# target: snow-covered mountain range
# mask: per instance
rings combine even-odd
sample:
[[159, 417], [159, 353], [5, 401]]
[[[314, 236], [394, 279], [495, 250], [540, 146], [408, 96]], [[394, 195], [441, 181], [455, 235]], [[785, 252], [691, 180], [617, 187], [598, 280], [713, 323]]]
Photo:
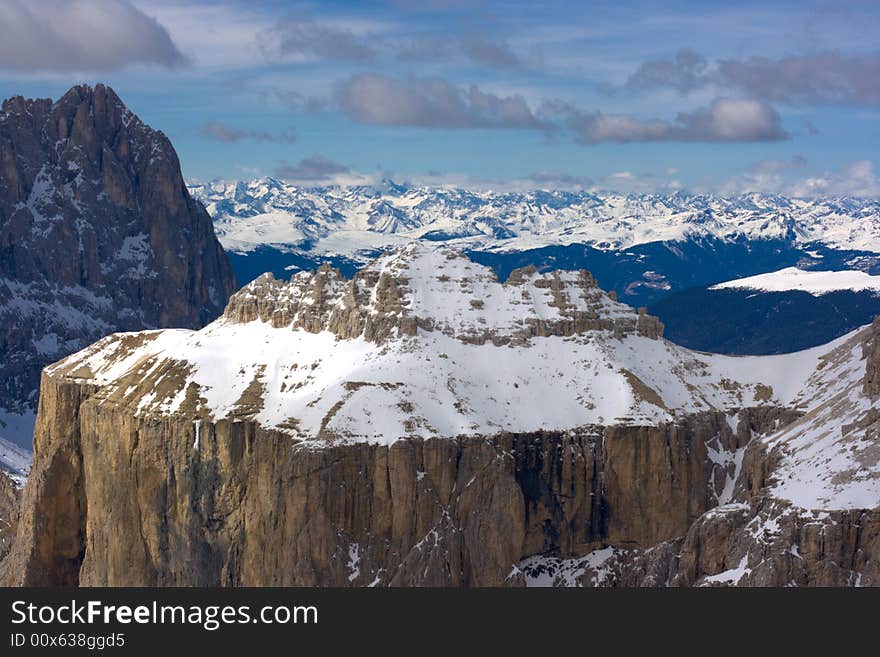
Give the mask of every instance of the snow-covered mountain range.
[[[635, 307], [646, 306], [668, 325], [668, 337], [696, 349], [734, 353], [782, 353], [822, 344], [873, 319], [880, 310], [880, 298], [858, 289], [822, 298], [805, 295], [761, 298], [741, 294], [733, 306], [723, 303], [736, 295], [708, 290], [711, 286], [791, 268], [806, 272], [835, 271], [835, 286], [880, 274], [880, 201], [853, 198], [801, 199], [753, 194], [728, 198], [679, 194], [665, 196], [578, 192], [485, 192], [405, 186], [388, 181], [373, 187], [302, 188], [270, 178], [246, 182], [191, 184], [191, 193], [205, 203], [242, 284], [270, 270], [280, 280], [328, 261], [349, 276], [384, 250], [413, 241], [440, 243], [466, 251], [473, 260], [492, 267], [502, 281], [516, 268], [589, 270], [604, 289], [616, 291], [621, 301]], [[794, 322], [804, 327], [802, 331], [781, 330], [781, 325]]]
[[271, 178], [238, 182], [190, 183], [190, 192], [206, 205], [225, 249], [245, 253], [266, 245], [285, 246], [316, 253], [365, 258], [362, 254], [413, 239], [450, 242], [458, 248], [483, 251], [518, 251], [554, 245], [587, 244], [602, 250], [617, 250], [654, 242], [683, 241], [697, 237], [728, 239], [743, 237], [751, 240], [790, 239], [801, 245], [820, 243], [832, 248], [880, 253], [880, 200], [852, 198], [822, 199], [800, 199], [754, 194], [726, 198], [702, 195], [625, 195], [606, 193], [547, 191], [519, 192], [486, 192], [457, 189], [412, 187], [388, 181], [376, 186], [304, 188]]

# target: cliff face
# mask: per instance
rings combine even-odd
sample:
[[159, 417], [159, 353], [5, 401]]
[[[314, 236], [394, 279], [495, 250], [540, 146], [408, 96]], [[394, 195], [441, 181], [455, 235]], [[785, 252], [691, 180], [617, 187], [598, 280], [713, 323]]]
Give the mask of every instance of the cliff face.
[[584, 274], [523, 275], [506, 286], [457, 255], [414, 247], [386, 257], [351, 282], [328, 270], [298, 276], [287, 286], [264, 278], [236, 294], [223, 317], [199, 332], [176, 330], [113, 335], [44, 370], [32, 474], [23, 494], [13, 549], [0, 565], [0, 582], [23, 585], [332, 585], [336, 586], [695, 585], [871, 584], [878, 583], [880, 482], [878, 419], [870, 388], [878, 325], [867, 327], [819, 349], [784, 356], [741, 359], [690, 352], [639, 329], [642, 316], [600, 293]]
[[804, 511], [766, 500], [759, 506], [737, 503], [716, 507], [699, 518], [682, 537], [659, 543], [647, 549], [630, 546], [599, 549], [579, 558], [530, 557], [519, 566], [529, 585], [605, 587], [721, 586], [826, 587], [880, 586], [880, 514], [875, 510]]
[[576, 575], [558, 583], [640, 586], [715, 584], [766, 585], [839, 585], [880, 583], [880, 525], [875, 511], [801, 512], [765, 497], [717, 506], [736, 479], [743, 492], [769, 461], [751, 457], [751, 472], [734, 468], [735, 455], [751, 441], [754, 453], [761, 453], [759, 438], [798, 414], [778, 408], [744, 409], [733, 419], [721, 412], [704, 413], [656, 427], [593, 427], [581, 433], [503, 434], [489, 438], [402, 440], [386, 445], [295, 446], [287, 436], [243, 420], [199, 424], [172, 418], [131, 416], [128, 410], [96, 402], [92, 389], [77, 382], [46, 380], [43, 387], [37, 463], [25, 494], [16, 551], [2, 563], [3, 582], [16, 585], [279, 586], [522, 586], [540, 574], [564, 572], [565, 563]]
[[[494, 586], [523, 584], [517, 564], [532, 554], [582, 555], [608, 544], [645, 547], [682, 535], [722, 494], [728, 473], [720, 478], [706, 450], [736, 446], [739, 440], [724, 413], [710, 412], [655, 427], [593, 427], [578, 433], [501, 434], [488, 438], [401, 440], [389, 445], [296, 446], [285, 435], [242, 420], [199, 423], [167, 417], [132, 417], [129, 410], [99, 402], [87, 384], [45, 376], [41, 401], [39, 457], [26, 493], [16, 552], [3, 564], [5, 581], [25, 585], [389, 585]], [[765, 423], [766, 410], [741, 412], [743, 427]]]
[[865, 341], [864, 350], [864, 357], [866, 361], [866, 369], [863, 389], [865, 394], [873, 399], [880, 396], [880, 316], [872, 323], [870, 337]]
[[4, 473], [0, 472], [0, 563], [10, 550], [17, 530], [19, 502], [20, 493], [13, 481]]
[[0, 408], [18, 412], [35, 407], [41, 367], [114, 331], [174, 326], [198, 328], [217, 316], [235, 287], [233, 272], [214, 234], [208, 212], [188, 194], [174, 149], [166, 137], [133, 115], [110, 88], [75, 86], [58, 101], [10, 98], [0, 111]]

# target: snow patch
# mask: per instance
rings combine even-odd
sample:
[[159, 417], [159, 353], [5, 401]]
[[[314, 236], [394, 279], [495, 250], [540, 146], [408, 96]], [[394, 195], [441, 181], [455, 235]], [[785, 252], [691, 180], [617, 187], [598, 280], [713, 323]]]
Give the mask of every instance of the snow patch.
[[803, 270], [796, 267], [789, 267], [781, 270], [726, 282], [712, 286], [709, 290], [736, 289], [749, 289], [769, 292], [802, 291], [817, 297], [832, 292], [846, 290], [855, 292], [870, 291], [880, 292], [880, 276], [873, 276], [859, 270], [825, 271]]

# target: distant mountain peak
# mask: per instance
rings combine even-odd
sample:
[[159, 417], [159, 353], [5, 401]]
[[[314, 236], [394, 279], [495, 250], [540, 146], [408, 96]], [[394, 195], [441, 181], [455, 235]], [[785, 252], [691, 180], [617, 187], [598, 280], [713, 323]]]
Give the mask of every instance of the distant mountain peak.
[[315, 253], [358, 257], [356, 253], [399, 244], [398, 238], [443, 240], [459, 248], [521, 250], [553, 245], [584, 244], [605, 250], [620, 249], [656, 241], [680, 241], [695, 237], [791, 240], [799, 244], [820, 243], [839, 248], [880, 252], [880, 199], [793, 199], [757, 193], [731, 197], [674, 193], [669, 195], [531, 191], [494, 192], [407, 186], [386, 179], [374, 186], [338, 186], [316, 189], [297, 186], [272, 179], [259, 179], [245, 182], [192, 185], [192, 193], [204, 202], [214, 219], [221, 240], [228, 249], [244, 253], [266, 244], [295, 248], [302, 244]]

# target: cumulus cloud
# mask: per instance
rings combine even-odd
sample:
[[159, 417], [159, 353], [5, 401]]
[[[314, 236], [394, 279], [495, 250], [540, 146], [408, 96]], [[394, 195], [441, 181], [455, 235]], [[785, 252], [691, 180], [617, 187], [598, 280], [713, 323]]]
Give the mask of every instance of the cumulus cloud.
[[786, 160], [774, 159], [763, 160], [754, 164], [741, 174], [728, 179], [718, 186], [717, 191], [723, 195], [731, 195], [754, 192], [785, 195], [792, 197], [858, 197], [875, 198], [880, 197], [880, 178], [872, 161], [868, 160], [860, 160], [849, 163], [836, 170], [827, 171], [820, 174], [805, 174], [804, 170], [809, 166], [807, 160], [798, 154]]
[[483, 91], [474, 85], [466, 88], [457, 86], [438, 78], [410, 78], [401, 80], [375, 74], [360, 74], [346, 80], [338, 89], [336, 97], [339, 108], [354, 121], [367, 124], [456, 129], [472, 128], [493, 128], [552, 129], [551, 125], [538, 119], [524, 98], [518, 95], [502, 96]]
[[846, 55], [831, 52], [790, 56], [779, 58], [752, 57], [743, 59], [720, 59], [711, 64], [703, 55], [683, 48], [674, 57], [643, 62], [627, 80], [625, 86], [632, 89], [670, 88], [685, 93], [712, 85], [755, 98], [794, 105], [839, 104], [880, 105], [880, 54], [858, 55]]
[[786, 139], [790, 136], [781, 127], [779, 114], [767, 103], [751, 99], [720, 98], [713, 101], [709, 107], [690, 113], [679, 114], [676, 120], [680, 127], [674, 125], [671, 131], [683, 141], [716, 141], [745, 142], [776, 141]]
[[361, 74], [348, 79], [338, 87], [335, 99], [337, 107], [354, 121], [367, 124], [452, 129], [476, 129], [483, 128], [540, 130], [550, 134], [566, 128], [573, 133], [576, 141], [583, 144], [675, 141], [692, 142], [762, 142], [788, 139], [789, 135], [782, 127], [778, 113], [765, 102], [751, 99], [718, 98], [707, 107], [676, 115], [675, 120], [645, 120], [626, 115], [584, 111], [563, 101], [547, 101], [534, 108], [520, 95], [504, 96], [485, 91], [474, 85], [461, 87], [439, 78], [415, 78], [397, 79], [375, 74]]
[[296, 142], [296, 137], [294, 133], [290, 131], [275, 135], [263, 131], [245, 130], [240, 129], [229, 126], [219, 121], [211, 121], [204, 124], [200, 129], [200, 134], [206, 138], [223, 143], [234, 143], [249, 140], [263, 142], [272, 142], [286, 144], [290, 144]]
[[350, 174], [350, 168], [319, 154], [300, 160], [297, 164], [283, 163], [274, 171], [276, 177], [292, 181], [306, 181], [310, 182], [330, 180], [342, 174]]
[[150, 64], [172, 68], [188, 63], [163, 26], [124, 0], [3, 0], [0, 4], [0, 69], [18, 72], [36, 72], [111, 71], [134, 64]]
[[606, 114], [599, 112], [587, 113], [570, 108], [567, 122], [579, 142], [589, 144], [608, 142], [624, 143], [668, 141], [703, 142], [763, 142], [787, 139], [789, 135], [782, 127], [778, 113], [765, 102], [749, 99], [718, 98], [708, 106], [689, 113], [680, 113], [673, 121], [661, 120], [643, 120], [623, 115]]

